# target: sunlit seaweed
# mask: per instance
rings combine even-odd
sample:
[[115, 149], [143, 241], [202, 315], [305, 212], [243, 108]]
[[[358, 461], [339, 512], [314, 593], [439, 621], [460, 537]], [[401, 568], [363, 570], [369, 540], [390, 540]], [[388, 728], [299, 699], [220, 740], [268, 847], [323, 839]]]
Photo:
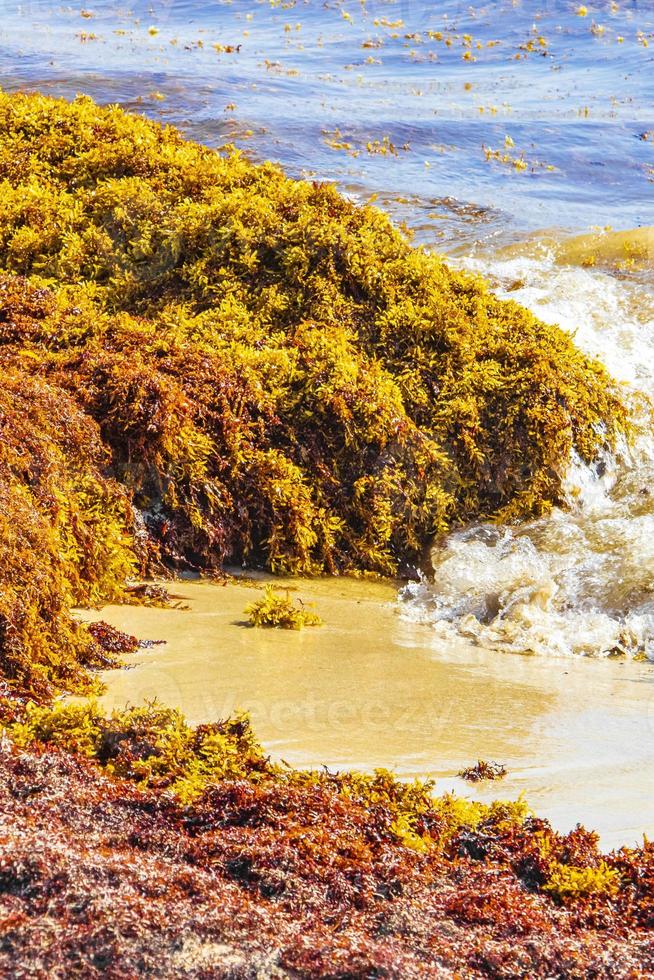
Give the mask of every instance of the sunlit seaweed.
[[132, 510], [125, 492], [105, 474], [108, 459], [94, 422], [61, 390], [18, 369], [0, 364], [0, 673], [14, 688], [45, 698], [55, 689], [89, 690], [93, 683], [81, 667], [104, 662], [86, 628], [72, 620], [68, 612], [73, 602], [93, 604], [102, 599], [120, 598], [125, 579], [137, 565], [132, 534]]
[[506, 767], [501, 763], [479, 760], [475, 765], [463, 769], [457, 775], [463, 779], [472, 782], [476, 782], [484, 780], [495, 780], [503, 778], [507, 772]]
[[0, 95], [0, 425], [0, 478], [5, 526], [0, 537], [0, 647], [5, 673], [15, 686], [43, 694], [50, 683], [73, 690], [86, 683], [74, 665], [92, 656], [87, 632], [66, 618], [69, 605], [122, 598], [126, 577], [156, 568], [158, 562], [189, 569], [219, 569], [226, 560], [256, 563], [291, 574], [357, 570], [389, 574], [418, 561], [430, 538], [454, 524], [477, 518], [509, 519], [540, 512], [561, 499], [561, 482], [572, 450], [589, 461], [627, 425], [616, 388], [599, 365], [582, 356], [563, 332], [541, 323], [519, 306], [496, 299], [481, 280], [451, 270], [438, 258], [413, 248], [378, 209], [354, 206], [329, 185], [288, 180], [274, 165], [253, 166], [236, 152], [225, 157], [146, 120], [81, 98], [70, 104], [36, 95]]
[[248, 617], [249, 624], [254, 627], [268, 627], [297, 630], [307, 626], [315, 626], [323, 624], [321, 618], [311, 610], [293, 602], [288, 594], [284, 596], [268, 584], [265, 589], [264, 594], [260, 599], [246, 607], [245, 612]]
[[[0, 175], [4, 176], [0, 257], [7, 274], [29, 276], [35, 287], [7, 278], [8, 302], [27, 309], [3, 324], [5, 351], [35, 352], [25, 362], [69, 390], [99, 424], [118, 479], [130, 489], [164, 550], [201, 562], [258, 556], [271, 567], [298, 573], [360, 566], [387, 573], [416, 556], [430, 536], [454, 522], [481, 516], [517, 516], [539, 512], [561, 496], [561, 479], [573, 447], [587, 460], [624, 424], [624, 412], [604, 370], [579, 354], [565, 334], [541, 323], [516, 305], [496, 300], [480, 280], [453, 271], [437, 258], [412, 248], [379, 210], [352, 205], [330, 186], [289, 180], [272, 165], [254, 167], [237, 154], [226, 157], [182, 139], [172, 130], [81, 98], [71, 105], [37, 96], [0, 97]], [[32, 294], [47, 282], [55, 292]]]
[[28, 703], [21, 719], [10, 728], [15, 744], [27, 746], [36, 741], [75, 751], [98, 761], [112, 774], [134, 780], [142, 785], [171, 791], [181, 800], [187, 802], [199, 795], [207, 786], [224, 779], [251, 778], [254, 772], [270, 770], [260, 747], [254, 738], [247, 718], [238, 715], [225, 722], [192, 728], [186, 723], [180, 712], [155, 703], [114, 713], [109, 719], [104, 716], [95, 701], [49, 707]]
[[237, 154], [221, 156], [152, 123], [81, 98], [71, 105], [38, 96], [0, 96], [0, 711], [5, 729], [0, 756], [0, 798], [4, 820], [0, 874], [1, 970], [88, 976], [174, 975], [251, 977], [259, 964], [271, 976], [432, 976], [445, 969], [470, 976], [645, 975], [654, 967], [645, 930], [654, 923], [652, 845], [601, 858], [595, 836], [580, 829], [563, 837], [529, 814], [523, 801], [487, 805], [434, 795], [430, 783], [402, 783], [383, 770], [371, 775], [298, 772], [269, 762], [243, 717], [193, 728], [176, 711], [154, 704], [104, 717], [95, 702], [46, 706], [61, 691], [89, 692], [96, 685], [86, 668], [106, 665], [106, 652], [70, 614], [71, 606], [130, 598], [126, 583], [164, 564], [211, 571], [231, 559], [292, 573], [355, 571], [387, 574], [417, 560], [434, 533], [479, 517], [508, 519], [542, 512], [561, 499], [562, 478], [572, 451], [588, 461], [627, 427], [618, 393], [601, 367], [582, 356], [565, 334], [492, 295], [482, 281], [449, 269], [441, 260], [413, 248], [380, 211], [353, 205], [328, 185], [290, 181], [273, 165], [253, 166]]
[[134, 653], [140, 646], [139, 640], [135, 637], [113, 627], [109, 624], [103, 621], [98, 621], [88, 625], [87, 629], [95, 641], [105, 652], [112, 653]]
[[417, 978], [454, 974], [472, 977], [646, 977], [654, 966], [650, 931], [654, 920], [654, 846], [600, 855], [595, 835], [578, 828], [565, 836], [531, 815], [523, 802], [485, 804], [434, 795], [429, 782], [403, 783], [384, 770], [371, 775], [298, 772], [266, 760], [244, 717], [193, 730], [178, 713], [152, 705], [103, 717], [96, 705], [31, 708], [10, 729], [0, 759], [0, 805], [5, 813], [0, 889], [3, 930], [0, 967], [70, 975], [254, 976], [318, 978], [383, 976]]
[[596, 867], [578, 867], [562, 864], [557, 864], [552, 872], [548, 882], [544, 887], [564, 903], [573, 902], [587, 896], [615, 897], [619, 890], [619, 873], [615, 868], [611, 868], [605, 861], [600, 861]]

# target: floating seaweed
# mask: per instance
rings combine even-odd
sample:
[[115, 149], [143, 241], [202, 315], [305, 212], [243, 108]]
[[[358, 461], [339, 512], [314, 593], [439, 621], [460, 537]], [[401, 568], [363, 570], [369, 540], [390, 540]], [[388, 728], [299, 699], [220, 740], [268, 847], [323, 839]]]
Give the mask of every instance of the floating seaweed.
[[479, 760], [475, 765], [461, 770], [457, 775], [463, 779], [472, 782], [476, 782], [484, 780], [497, 780], [503, 778], [507, 773], [506, 767], [501, 763]]

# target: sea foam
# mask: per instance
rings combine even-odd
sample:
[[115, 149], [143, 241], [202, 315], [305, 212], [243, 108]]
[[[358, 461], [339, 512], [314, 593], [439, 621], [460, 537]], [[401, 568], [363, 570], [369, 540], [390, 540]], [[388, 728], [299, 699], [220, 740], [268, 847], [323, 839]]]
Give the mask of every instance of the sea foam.
[[600, 360], [623, 386], [639, 434], [632, 445], [625, 444], [590, 467], [573, 458], [565, 482], [566, 505], [542, 518], [515, 526], [476, 525], [454, 532], [432, 546], [430, 574], [402, 589], [402, 613], [411, 619], [430, 622], [440, 634], [466, 636], [487, 648], [551, 655], [644, 655], [654, 660], [654, 453], [649, 398], [654, 389], [654, 296], [645, 283], [621, 279], [600, 270], [558, 265], [554, 251], [543, 248], [540, 255], [467, 258], [465, 266], [490, 278], [500, 296], [517, 300], [547, 322], [557, 323], [572, 333], [579, 348]]

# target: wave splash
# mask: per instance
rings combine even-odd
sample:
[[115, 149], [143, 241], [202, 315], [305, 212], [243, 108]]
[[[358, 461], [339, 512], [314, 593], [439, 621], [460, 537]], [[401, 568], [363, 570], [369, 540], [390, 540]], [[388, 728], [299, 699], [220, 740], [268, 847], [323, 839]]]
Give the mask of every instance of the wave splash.
[[580, 655], [645, 657], [654, 660], [654, 444], [647, 398], [654, 390], [654, 309], [648, 289], [596, 271], [558, 266], [551, 251], [540, 256], [496, 261], [473, 259], [465, 263], [493, 280], [499, 295], [516, 299], [543, 319], [574, 327], [577, 345], [601, 360], [632, 396], [634, 419], [641, 430], [637, 445], [589, 467], [573, 459], [565, 486], [569, 507], [517, 526], [476, 525], [453, 533], [434, 544], [430, 555], [433, 572], [401, 590], [402, 613], [410, 619], [431, 623], [440, 634], [464, 636], [489, 649], [562, 656]]

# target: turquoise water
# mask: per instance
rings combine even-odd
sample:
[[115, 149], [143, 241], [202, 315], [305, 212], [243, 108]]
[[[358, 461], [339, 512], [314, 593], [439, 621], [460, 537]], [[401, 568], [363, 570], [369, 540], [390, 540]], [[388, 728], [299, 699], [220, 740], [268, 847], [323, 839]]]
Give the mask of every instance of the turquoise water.
[[[47, 0], [3, 1], [0, 34], [0, 82], [7, 90], [25, 86], [69, 97], [82, 90], [102, 102], [116, 102], [181, 126], [188, 133], [215, 146], [232, 141], [254, 157], [278, 160], [292, 174], [336, 181], [358, 197], [379, 194], [378, 203], [414, 227], [420, 240], [447, 249], [455, 243], [485, 240], [509, 241], [526, 231], [554, 227], [577, 232], [605, 224], [623, 228], [652, 223], [654, 193], [654, 4], [634, 1], [588, 3], [585, 17], [575, 13], [580, 4], [563, 0], [501, 0], [477, 4], [409, 0], [244, 2], [178, 0], [126, 3], [103, 0], [70, 6]], [[217, 51], [216, 44], [238, 50]], [[496, 151], [506, 160], [486, 156]]]

